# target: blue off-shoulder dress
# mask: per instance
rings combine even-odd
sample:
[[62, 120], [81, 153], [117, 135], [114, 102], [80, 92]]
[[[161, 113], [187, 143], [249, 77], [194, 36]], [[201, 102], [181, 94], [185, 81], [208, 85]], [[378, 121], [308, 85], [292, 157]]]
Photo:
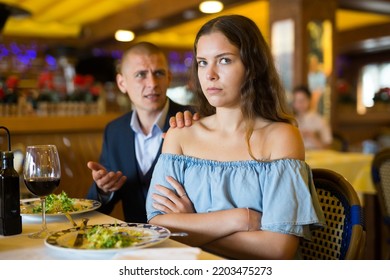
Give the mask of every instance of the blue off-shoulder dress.
[[166, 176], [171, 176], [183, 186], [197, 213], [204, 213], [235, 208], [249, 208], [262, 213], [261, 230], [295, 235], [311, 240], [311, 230], [316, 227], [324, 226], [326, 222], [318, 200], [312, 177], [311, 169], [304, 161], [293, 159], [282, 159], [270, 161], [257, 161], [253, 160], [225, 162], [201, 159], [183, 155], [161, 154], [155, 167], [146, 202], [147, 217], [149, 221], [155, 216], [165, 213], [154, 208], [151, 194], [158, 193], [155, 187], [156, 183], [171, 189], [174, 189], [166, 180]]

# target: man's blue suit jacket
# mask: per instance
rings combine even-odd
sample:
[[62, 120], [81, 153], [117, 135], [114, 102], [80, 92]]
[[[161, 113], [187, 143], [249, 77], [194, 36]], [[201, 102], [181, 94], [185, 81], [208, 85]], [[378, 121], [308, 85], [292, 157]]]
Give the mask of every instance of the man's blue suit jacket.
[[[121, 189], [115, 192], [112, 199], [101, 207], [98, 211], [107, 214], [111, 213], [116, 203], [122, 200], [124, 217], [126, 222], [146, 223], [145, 196], [144, 190], [142, 189], [138, 173], [137, 162], [134, 143], [135, 139], [135, 134], [130, 125], [131, 116], [133, 112], [131, 111], [109, 123], [105, 128], [102, 149], [99, 162], [109, 171], [122, 171], [127, 178], [126, 182]], [[183, 112], [191, 109], [187, 106], [183, 106], [175, 103], [169, 99], [169, 108], [164, 127], [164, 133], [169, 129], [169, 118], [179, 112]], [[87, 195], [89, 199], [99, 200], [98, 189], [95, 183], [93, 183]], [[161, 145], [157, 157], [153, 164], [152, 168], [154, 168], [157, 159], [161, 152], [162, 144]]]

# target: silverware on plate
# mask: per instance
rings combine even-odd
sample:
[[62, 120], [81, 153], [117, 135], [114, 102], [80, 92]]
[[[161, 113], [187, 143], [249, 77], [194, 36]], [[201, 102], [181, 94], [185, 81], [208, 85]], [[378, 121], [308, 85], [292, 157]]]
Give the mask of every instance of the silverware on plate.
[[[120, 235], [132, 237], [139, 239], [149, 239], [154, 236], [141, 236], [129, 234], [128, 232], [121, 231], [119, 232], [115, 232], [114, 235]], [[161, 237], [183, 237], [188, 236], [188, 233], [184, 232], [177, 232], [175, 233], [168, 233], [160, 235], [158, 236]]]
[[64, 212], [64, 213], [66, 217], [74, 227], [77, 227], [77, 224], [76, 223], [68, 212]]
[[78, 233], [74, 242], [73, 247], [76, 248], [81, 247], [83, 245], [85, 232], [84, 230], [87, 225], [87, 224], [89, 220], [88, 218], [83, 218]]

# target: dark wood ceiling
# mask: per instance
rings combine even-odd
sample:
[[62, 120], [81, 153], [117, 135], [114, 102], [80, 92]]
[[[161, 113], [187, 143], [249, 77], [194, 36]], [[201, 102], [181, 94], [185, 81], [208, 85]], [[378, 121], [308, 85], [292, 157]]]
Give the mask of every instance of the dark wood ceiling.
[[339, 0], [339, 6], [340, 8], [351, 9], [361, 11], [366, 11], [381, 14], [390, 15], [390, 0]]
[[[368, 53], [386, 51], [390, 50], [390, 23], [361, 27], [358, 32], [355, 30], [342, 31], [339, 35], [339, 52], [344, 53], [359, 53], [366, 52]], [[390, 0], [339, 0], [339, 8], [368, 12], [385, 15], [390, 15]], [[370, 37], [366, 37], [368, 33]]]
[[[130, 29], [135, 31], [138, 35], [160, 30], [190, 20], [184, 16], [191, 13], [192, 19], [205, 16], [198, 11], [199, 0], [187, 0], [183, 1], [173, 0], [149, 0], [145, 1], [140, 1], [136, 4], [123, 9], [120, 11], [96, 21], [83, 26], [78, 38], [56, 39], [51, 37], [49, 45], [59, 45], [70, 46], [78, 48], [90, 48], [96, 46], [119, 45], [114, 41], [113, 34], [118, 29]], [[339, 8], [360, 11], [370, 12], [383, 15], [390, 15], [390, 0], [339, 0]], [[379, 38], [390, 36], [388, 25], [384, 24], [379, 26], [367, 27], [372, 29], [374, 34]], [[345, 34], [340, 37], [351, 38], [354, 40], [361, 41], [368, 39], [363, 37], [361, 32], [356, 32], [352, 31], [344, 31]], [[244, 0], [223, 0], [226, 8], [233, 7], [254, 1]], [[48, 43], [48, 38], [34, 39], [38, 42], [40, 41]], [[16, 38], [12, 37], [12, 40], [23, 40], [23, 38]], [[382, 40], [381, 46], [386, 47]], [[0, 37], [0, 39], [8, 39], [5, 37]], [[303, 2], [312, 0], [300, 0]], [[272, 0], [263, 0], [266, 2]]]
[[[142, 34], [156, 30], [172, 26], [187, 21], [185, 14], [191, 14], [191, 20], [204, 16], [204, 14], [200, 13], [198, 7], [200, 0], [187, 0], [183, 1], [171, 0], [150, 0], [148, 1], [144, 1], [130, 8], [121, 11], [121, 12], [111, 15], [100, 21], [88, 25], [83, 28], [83, 43], [86, 45], [92, 45], [99, 43], [110, 42], [115, 31], [120, 28], [126, 28], [134, 31], [138, 34]], [[224, 0], [224, 6], [227, 8], [240, 4], [244, 4], [252, 1], [248, 0]], [[158, 23], [153, 27], [149, 24], [155, 22], [158, 18]]]
[[[170, 0], [151, 0], [147, 1], [143, 1], [136, 6], [120, 12], [114, 15], [109, 16], [103, 20], [86, 26], [83, 30], [83, 45], [88, 46], [105, 43], [110, 44], [116, 43], [113, 41], [112, 34], [116, 29], [126, 27], [133, 30], [136, 30], [139, 35], [153, 30], [147, 29], [145, 24], [157, 18], [160, 19], [159, 24], [156, 30], [161, 29], [181, 23], [186, 20], [183, 16], [185, 11], [192, 13], [192, 16], [196, 18], [204, 16], [203, 14], [199, 13], [198, 8], [199, 0], [188, 0], [184, 1]], [[384, 15], [390, 15], [390, 0], [339, 0], [339, 8], [358, 11], [374, 13]], [[390, 31], [387, 24], [370, 28], [376, 31], [374, 33], [378, 38], [390, 36]], [[224, 0], [225, 8], [233, 7], [244, 4], [252, 1], [246, 0]], [[366, 39], [359, 32], [347, 31], [348, 36], [356, 37], [355, 40], [362, 40]], [[387, 47], [381, 42], [381, 48]], [[125, 21], [126, 25], [122, 25]]]

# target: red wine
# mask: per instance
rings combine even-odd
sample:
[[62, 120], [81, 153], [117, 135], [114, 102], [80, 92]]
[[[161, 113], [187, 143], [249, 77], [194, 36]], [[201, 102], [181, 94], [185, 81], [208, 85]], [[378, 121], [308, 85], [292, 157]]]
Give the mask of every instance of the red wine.
[[60, 179], [56, 178], [34, 178], [25, 180], [24, 181], [26, 185], [30, 192], [38, 196], [45, 196], [51, 194], [58, 186], [60, 182]]

